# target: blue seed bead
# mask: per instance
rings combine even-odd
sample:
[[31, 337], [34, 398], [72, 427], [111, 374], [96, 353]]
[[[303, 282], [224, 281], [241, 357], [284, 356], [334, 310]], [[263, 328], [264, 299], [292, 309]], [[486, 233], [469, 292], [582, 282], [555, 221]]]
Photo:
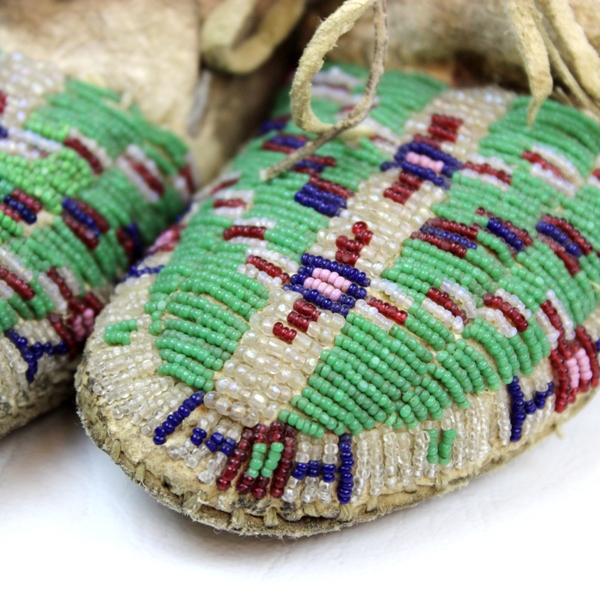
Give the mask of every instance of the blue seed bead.
[[175, 430], [175, 426], [172, 424], [167, 420], [162, 423], [162, 428], [165, 432], [167, 434], [172, 434]]
[[204, 392], [196, 392], [190, 396], [189, 400], [194, 402], [195, 406], [198, 407], [203, 403], [204, 396]]
[[183, 418], [176, 412], [168, 415], [167, 420], [170, 423], [176, 427], [177, 426], [182, 422]]
[[187, 418], [190, 414], [191, 410], [184, 405], [181, 405], [177, 410], [178, 413], [182, 418], [183, 419]]
[[207, 432], [204, 430], [200, 428], [194, 428], [192, 432], [192, 437], [191, 435], [190, 441], [197, 446], [199, 446], [207, 436]]
[[299, 480], [303, 480], [306, 476], [308, 469], [308, 464], [304, 463], [297, 463], [294, 470], [292, 474], [293, 477]]
[[307, 475], [310, 477], [318, 477], [320, 472], [320, 464], [318, 460], [313, 460], [308, 462], [308, 470]]
[[183, 403], [182, 406], [188, 409], [189, 412], [190, 410], [190, 414], [196, 407], [196, 404], [190, 399], [186, 399]]

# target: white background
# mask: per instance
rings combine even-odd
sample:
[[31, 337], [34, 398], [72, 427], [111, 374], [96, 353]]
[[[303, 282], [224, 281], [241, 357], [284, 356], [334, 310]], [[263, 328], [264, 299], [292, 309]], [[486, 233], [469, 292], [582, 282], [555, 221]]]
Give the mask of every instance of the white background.
[[195, 600], [321, 598], [433, 598], [441, 600], [456, 598], [560, 598], [575, 599], [600, 598], [600, 396], [564, 427], [565, 438], [551, 437], [504, 468], [442, 498], [338, 533], [287, 542], [217, 533], [163, 507], [132, 482], [85, 436], [72, 406], [66, 406], [0, 441], [0, 599], [102, 599]]

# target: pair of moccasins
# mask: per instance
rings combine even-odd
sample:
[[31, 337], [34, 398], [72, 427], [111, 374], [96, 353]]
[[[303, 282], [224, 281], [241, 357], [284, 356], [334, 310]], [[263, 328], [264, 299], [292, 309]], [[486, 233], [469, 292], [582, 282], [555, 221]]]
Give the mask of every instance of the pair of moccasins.
[[[500, 466], [546, 435], [585, 404], [598, 383], [598, 343], [600, 336], [600, 125], [580, 112], [552, 101], [543, 103], [532, 126], [527, 123], [529, 99], [495, 87], [457, 90], [424, 75], [387, 71], [365, 124], [373, 134], [354, 143], [333, 139], [272, 180], [263, 181], [260, 173], [304, 146], [310, 138], [289, 117], [288, 89], [280, 91], [271, 117], [219, 177], [200, 190], [193, 159], [178, 138], [149, 124], [135, 107], [125, 108], [117, 94], [60, 75], [19, 55], [0, 56], [0, 184], [2, 188], [0, 266], [0, 378], [0, 434], [22, 424], [68, 397], [75, 369], [79, 413], [89, 435], [128, 475], [166, 505], [214, 527], [249, 534], [302, 536], [332, 530], [377, 517], [463, 485], [476, 475]], [[356, 66], [329, 64], [313, 81], [313, 110], [326, 122], [348, 114], [367, 84], [368, 72]]]

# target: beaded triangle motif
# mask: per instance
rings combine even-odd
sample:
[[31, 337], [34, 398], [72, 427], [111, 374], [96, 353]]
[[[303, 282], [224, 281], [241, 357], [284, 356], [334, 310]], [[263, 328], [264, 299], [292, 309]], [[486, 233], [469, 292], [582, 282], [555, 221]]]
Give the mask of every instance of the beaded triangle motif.
[[[96, 442], [160, 500], [198, 520], [243, 533], [306, 535], [377, 516], [460, 485], [476, 474], [506, 460], [542, 436], [584, 402], [584, 394], [598, 385], [600, 270], [600, 127], [577, 111], [550, 101], [543, 105], [532, 128], [526, 122], [529, 99], [495, 88], [453, 90], [426, 76], [391, 71], [384, 76], [368, 121], [376, 135], [353, 146], [336, 139], [271, 182], [262, 182], [258, 173], [308, 141], [288, 117], [287, 94], [282, 93], [273, 117], [234, 162], [231, 171], [204, 190], [181, 223], [164, 232], [143, 262], [133, 267], [100, 318], [78, 375], [79, 400], [83, 421]], [[333, 121], [352, 108], [368, 74], [356, 67], [330, 65], [314, 80], [314, 108], [321, 119]]]

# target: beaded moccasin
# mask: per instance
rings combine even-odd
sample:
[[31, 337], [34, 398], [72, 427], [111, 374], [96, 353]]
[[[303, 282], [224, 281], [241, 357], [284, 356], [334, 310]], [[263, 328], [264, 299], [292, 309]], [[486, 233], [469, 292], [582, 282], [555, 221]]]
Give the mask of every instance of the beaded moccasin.
[[63, 77], [53, 69], [17, 54], [0, 55], [0, 330], [0, 437], [73, 394], [72, 378], [81, 349], [114, 284], [130, 264], [142, 256], [144, 247], [183, 210], [196, 186], [186, 148], [177, 138], [148, 124], [134, 107], [126, 111], [119, 107], [120, 95]]
[[[543, 104], [532, 128], [527, 127], [528, 100], [497, 88], [453, 90], [426, 76], [389, 71], [380, 82], [378, 97], [368, 120], [377, 135], [352, 146], [336, 139], [271, 182], [262, 182], [258, 173], [307, 141], [289, 118], [283, 95], [273, 117], [233, 164], [232, 170], [202, 193], [182, 223], [164, 233], [145, 260], [133, 268], [99, 318], [77, 375], [80, 413], [91, 437], [132, 477], [160, 501], [198, 521], [245, 534], [308, 535], [367, 520], [463, 485], [472, 477], [508, 461], [581, 407], [598, 381], [597, 341], [600, 333], [600, 126], [575, 110], [550, 101]], [[314, 81], [314, 106], [320, 117], [330, 121], [347, 111], [366, 82], [366, 73], [356, 67], [329, 67]]]

